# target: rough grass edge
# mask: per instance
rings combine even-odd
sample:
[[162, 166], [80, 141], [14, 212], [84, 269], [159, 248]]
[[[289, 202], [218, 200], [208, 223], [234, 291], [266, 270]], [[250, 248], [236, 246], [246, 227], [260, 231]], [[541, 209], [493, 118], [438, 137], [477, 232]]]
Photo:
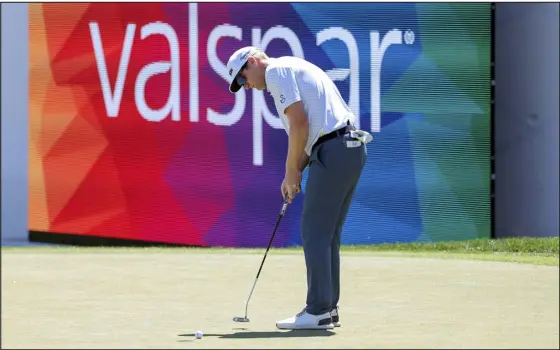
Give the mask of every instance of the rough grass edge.
[[[418, 243], [405, 243], [370, 245], [348, 245], [340, 247], [343, 253], [353, 253], [366, 254], [381, 257], [411, 257], [457, 259], [482, 260], [489, 261], [522, 263], [540, 265], [559, 266], [560, 242], [558, 237], [544, 238], [514, 237], [501, 239], [480, 239], [461, 241]], [[196, 247], [91, 247], [47, 245], [39, 245], [35, 246], [15, 247], [2, 247], [2, 253], [115, 253], [130, 252], [157, 253], [182, 252], [223, 253], [263, 253], [264, 248]], [[302, 247], [287, 247], [285, 248], [271, 248], [271, 254], [299, 253]]]

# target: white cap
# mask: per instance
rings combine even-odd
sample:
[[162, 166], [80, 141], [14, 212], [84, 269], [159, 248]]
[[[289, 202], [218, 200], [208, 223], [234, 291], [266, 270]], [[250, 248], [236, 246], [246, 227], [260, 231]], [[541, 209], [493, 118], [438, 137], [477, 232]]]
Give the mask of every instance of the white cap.
[[240, 49], [233, 53], [228, 62], [226, 66], [229, 76], [229, 88], [230, 92], [235, 93], [245, 84], [244, 77], [237, 77], [243, 66], [248, 60], [248, 57], [256, 54], [259, 50], [255, 47], [251, 46], [247, 46]]

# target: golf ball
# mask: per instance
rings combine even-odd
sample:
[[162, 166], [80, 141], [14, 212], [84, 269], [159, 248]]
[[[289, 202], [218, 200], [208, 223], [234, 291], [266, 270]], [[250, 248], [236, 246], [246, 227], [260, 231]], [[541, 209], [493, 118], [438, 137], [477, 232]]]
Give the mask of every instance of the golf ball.
[[201, 339], [203, 336], [203, 332], [199, 330], [197, 332], [196, 330], [195, 336], [197, 339]]

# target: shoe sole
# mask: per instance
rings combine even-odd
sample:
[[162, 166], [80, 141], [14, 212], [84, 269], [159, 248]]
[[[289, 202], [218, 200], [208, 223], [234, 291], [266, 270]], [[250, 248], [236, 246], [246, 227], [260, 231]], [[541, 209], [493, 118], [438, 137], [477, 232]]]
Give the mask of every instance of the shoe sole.
[[334, 329], [336, 325], [331, 324], [327, 325], [316, 326], [314, 325], [299, 327], [290, 327], [286, 326], [282, 327], [277, 324], [276, 326], [278, 329], [287, 330], [321, 330]]

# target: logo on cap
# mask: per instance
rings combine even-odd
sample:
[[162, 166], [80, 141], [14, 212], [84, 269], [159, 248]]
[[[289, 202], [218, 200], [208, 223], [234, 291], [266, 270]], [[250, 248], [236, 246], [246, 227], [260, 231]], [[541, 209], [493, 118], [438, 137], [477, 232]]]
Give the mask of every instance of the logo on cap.
[[229, 74], [231, 77], [232, 75], [233, 69], [231, 68], [230, 67]]

